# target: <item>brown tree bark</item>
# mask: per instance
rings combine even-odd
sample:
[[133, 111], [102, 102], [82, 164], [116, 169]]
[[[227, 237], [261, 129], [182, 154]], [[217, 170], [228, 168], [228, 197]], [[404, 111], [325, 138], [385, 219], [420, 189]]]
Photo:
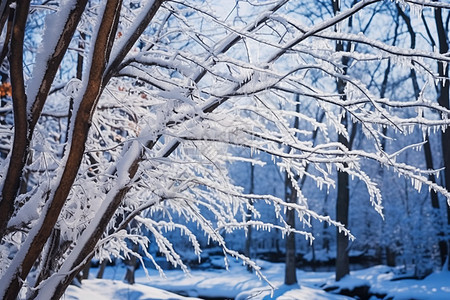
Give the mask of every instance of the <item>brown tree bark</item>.
[[[88, 237], [84, 240], [89, 241], [83, 244], [80, 251], [71, 253], [73, 259], [67, 269], [71, 271], [68, 276], [59, 281], [52, 299], [59, 299], [63, 294], [67, 287], [73, 279], [82, 269], [85, 264], [92, 256], [93, 251], [104, 233], [109, 222], [130, 189], [130, 186], [125, 186], [113, 192], [112, 199], [107, 206], [105, 210], [101, 215], [101, 218], [98, 223], [94, 224], [95, 230], [89, 232]], [[136, 40], [129, 40], [128, 42], [115, 58], [104, 73], [104, 86], [116, 71], [112, 66], [116, 65], [119, 68], [119, 61], [117, 57], [125, 58], [127, 45], [130, 45], [129, 50], [136, 41], [148, 24], [153, 18], [163, 1], [159, 1], [155, 1], [152, 7], [151, 7], [142, 23], [137, 28], [137, 32], [140, 34], [133, 34], [133, 36]], [[131, 165], [128, 171], [128, 177], [133, 178], [136, 174], [142, 157], [140, 155]], [[146, 148], [151, 149], [155, 143], [149, 143]], [[94, 51], [94, 57], [96, 57]]]
[[5, 5], [4, 9], [1, 15], [0, 24], [0, 32], [2, 32], [5, 24], [7, 25], [7, 27], [4, 41], [3, 46], [0, 52], [0, 64], [2, 64], [7, 55], [9, 48], [10, 40], [12, 32], [12, 27], [14, 16], [14, 11], [10, 12], [11, 11], [9, 7], [9, 0], [7, 4], [8, 5]]
[[[85, 264], [87, 259], [90, 259], [97, 243], [103, 235], [109, 222], [113, 216], [116, 210], [130, 189], [130, 186], [125, 186], [117, 191], [114, 195], [112, 200], [107, 207], [99, 222], [96, 224], [95, 229], [84, 239], [89, 242], [84, 243], [81, 251], [74, 254], [76, 257], [66, 268], [72, 272], [69, 275], [59, 281], [55, 290], [56, 292], [51, 299], [59, 299], [63, 294], [67, 287], [73, 279], [82, 269]], [[138, 169], [140, 159], [137, 159], [131, 166], [129, 170], [129, 178], [133, 178]]]
[[26, 185], [22, 178], [22, 171], [25, 165], [28, 153], [28, 148], [32, 138], [34, 129], [40, 116], [51, 86], [55, 77], [61, 62], [68, 48], [88, 0], [79, 0], [70, 12], [66, 23], [52, 55], [42, 66], [45, 70], [38, 93], [28, 100], [33, 102], [30, 118], [27, 115], [27, 99], [23, 77], [23, 41], [26, 21], [28, 16], [29, 8], [29, 1], [21, 1], [17, 7], [14, 19], [13, 33], [11, 40], [11, 75], [13, 94], [15, 129], [15, 134], [10, 163], [3, 188], [0, 203], [0, 236], [2, 237], [5, 232], [6, 225], [15, 208], [13, 204], [21, 183]]
[[14, 201], [19, 188], [21, 175], [25, 164], [25, 159], [24, 155], [27, 145], [28, 126], [27, 119], [27, 98], [25, 90], [23, 71], [23, 53], [25, 26], [31, 1], [24, 1], [17, 3], [14, 13], [13, 31], [11, 39], [11, 53], [10, 57], [11, 79], [14, 119], [14, 139], [11, 151], [11, 156], [6, 176], [1, 194], [0, 205], [0, 239], [4, 235], [7, 224], [14, 210]]
[[64, 171], [59, 184], [53, 195], [49, 195], [48, 202], [42, 213], [41, 220], [33, 231], [29, 235], [26, 242], [19, 251], [20, 255], [17, 257], [18, 263], [13, 262], [10, 268], [14, 268], [11, 278], [7, 278], [4, 280], [10, 280], [9, 286], [5, 292], [4, 299], [15, 299], [19, 293], [23, 280], [25, 280], [31, 268], [39, 256], [43, 247], [50, 235], [72, 186], [79, 169], [85, 148], [85, 144], [90, 126], [91, 117], [100, 94], [103, 81], [103, 76], [115, 36], [120, 12], [121, 0], [115, 0], [107, 2], [95, 42], [93, 55], [96, 59], [92, 61], [92, 63], [89, 74], [89, 84], [84, 92], [83, 97], [76, 115], [70, 149]]

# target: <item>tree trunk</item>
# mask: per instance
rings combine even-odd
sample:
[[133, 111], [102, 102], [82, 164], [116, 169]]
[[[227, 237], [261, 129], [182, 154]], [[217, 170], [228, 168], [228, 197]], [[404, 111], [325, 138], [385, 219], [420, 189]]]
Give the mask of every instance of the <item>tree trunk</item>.
[[[348, 225], [349, 203], [349, 178], [348, 174], [344, 172], [338, 171], [337, 192], [338, 196], [336, 206], [336, 220], [346, 226]], [[347, 236], [343, 232], [339, 232], [339, 229], [337, 229], [337, 244], [336, 267], [336, 281], [338, 281], [345, 276], [349, 274], [349, 258], [348, 251], [349, 241]]]
[[[288, 233], [286, 236], [286, 249], [285, 272], [285, 284], [290, 285], [297, 284], [296, 269], [296, 256], [295, 233]], [[295, 189], [292, 185], [291, 181], [286, 173], [286, 199], [288, 203], [295, 203], [297, 198], [297, 193]], [[286, 212], [286, 222], [291, 228], [295, 229], [295, 209], [288, 209]]]
[[96, 277], [97, 279], [101, 279], [103, 278], [105, 269], [107, 264], [107, 260], [105, 260], [107, 259], [103, 260], [99, 266], [99, 269]]
[[[337, 170], [337, 189], [336, 212], [336, 220], [347, 227], [348, 225], [350, 196], [349, 187], [349, 174], [342, 170]], [[338, 281], [349, 273], [349, 261], [348, 250], [349, 244], [348, 237], [337, 229], [337, 243], [336, 266], [336, 281]], [[341, 134], [338, 135], [338, 142], [348, 149], [351, 149], [351, 145], [356, 133], [356, 126], [353, 125], [350, 140]], [[346, 98], [344, 94], [345, 82], [338, 80], [337, 85], [338, 92], [342, 95], [341, 97], [344, 101]], [[342, 119], [342, 124], [348, 129], [347, 118], [345, 115]], [[343, 167], [346, 167], [345, 162]], [[346, 65], [347, 62], [343, 64]]]
[[[244, 255], [250, 258], [251, 256], [251, 248], [252, 230], [252, 226], [247, 226], [247, 230], [245, 243], [244, 248]], [[253, 163], [251, 163], [250, 166], [250, 183], [249, 194], [253, 194], [254, 192], [254, 171], [255, 167]], [[251, 213], [250, 209], [247, 209], [247, 213], [246, 220], [247, 222], [251, 220]], [[247, 266], [247, 270], [252, 273], [252, 268], [248, 265]], [[250, 205], [253, 205], [253, 201], [250, 200]]]
[[[444, 236], [443, 227], [443, 223], [440, 217], [441, 213], [439, 200], [436, 191], [430, 188], [430, 195], [431, 205], [435, 212], [437, 220], [436, 222], [438, 227], [440, 227], [438, 234], [438, 247], [440, 253], [441, 265], [444, 265], [447, 257], [447, 243], [441, 238]], [[416, 34], [413, 28], [410, 17], [403, 11], [399, 4], [396, 4], [397, 10], [407, 26], [411, 41], [410, 46], [411, 50], [416, 48]], [[429, 171], [434, 169], [432, 152], [431, 149], [429, 137], [427, 133], [425, 137], [424, 152], [426, 166]], [[411, 69], [410, 74], [415, 97], [418, 98], [420, 95], [420, 90], [415, 69]], [[441, 98], [438, 103], [448, 108], [448, 102]], [[431, 182], [436, 183], [436, 179], [434, 174], [429, 174], [428, 178]], [[444, 146], [444, 140], [442, 140], [443, 154], [449, 146]], [[439, 71], [441, 76], [446, 76], [441, 68]], [[436, 15], [436, 22], [439, 23], [439, 17]], [[445, 153], [444, 155], [444, 164], [447, 170], [447, 164], [445, 164]], [[437, 88], [442, 90], [442, 84]], [[442, 51], [446, 51], [445, 46], [442, 50]], [[444, 132], [442, 135], [442, 139], [444, 139]], [[442, 42], [446, 43], [446, 41], [439, 40]], [[441, 28], [442, 24], [437, 27]], [[449, 185], [446, 185], [448, 190]], [[445, 176], [447, 179], [447, 172]]]
[[13, 31], [11, 39], [11, 50], [10, 61], [13, 111], [14, 119], [14, 133], [13, 144], [11, 149], [9, 165], [5, 180], [2, 188], [0, 200], [0, 238], [3, 238], [7, 224], [14, 211], [14, 201], [19, 189], [22, 174], [25, 164], [25, 155], [29, 142], [27, 139], [28, 132], [27, 109], [27, 96], [25, 92], [24, 76], [23, 71], [23, 54], [25, 27], [30, 4], [30, 0], [17, 2], [16, 9], [11, 9], [14, 14]]
[[[286, 252], [285, 263], [285, 284], [290, 285], [297, 284], [296, 267], [296, 252], [295, 233], [288, 233], [286, 236], [286, 241], [285, 248]], [[298, 175], [294, 175], [294, 178], [289, 178], [287, 171], [285, 174], [285, 198], [286, 202], [291, 203], [297, 203], [297, 191], [293, 185], [293, 181], [298, 183], [299, 177]], [[286, 212], [286, 223], [291, 227], [289, 228], [295, 229], [295, 219], [296, 217], [295, 210], [289, 208]], [[296, 94], [296, 112], [298, 113], [300, 110], [300, 96]], [[299, 129], [299, 118], [295, 116], [293, 128]], [[306, 177], [303, 177], [302, 179], [303, 183]], [[290, 150], [288, 148], [288, 153]]]
[[[329, 225], [327, 222], [323, 222], [322, 231], [322, 249], [325, 249], [327, 254], [329, 254], [328, 253], [330, 249], [330, 245], [331, 235], [329, 231]], [[328, 201], [328, 192], [325, 196], [324, 200], [324, 204], [323, 215], [328, 215], [327, 203]]]
[[114, 38], [117, 27], [120, 11], [117, 9], [121, 4], [120, 0], [116, 1], [109, 1], [105, 9], [99, 29], [97, 38], [95, 42], [93, 55], [97, 58], [91, 65], [89, 76], [89, 83], [83, 95], [75, 120], [71, 145], [64, 171], [59, 182], [58, 186], [53, 193], [47, 193], [49, 198], [42, 212], [40, 220], [30, 233], [27, 240], [19, 251], [18, 255], [14, 259], [2, 280], [8, 287], [1, 296], [7, 299], [15, 299], [20, 291], [23, 282], [26, 278], [36, 260], [40, 255], [43, 247], [49, 237], [68, 196], [74, 182], [84, 154], [85, 144], [90, 127], [90, 121], [101, 92], [102, 86], [102, 80]]
[[[336, 212], [336, 220], [346, 226], [348, 226], [349, 206], [350, 197], [349, 188], [349, 176], [344, 170], [337, 170], [337, 189]], [[337, 282], [349, 273], [349, 244], [348, 237], [337, 229], [337, 242], [336, 265], [336, 272], [335, 277]], [[350, 150], [352, 141], [356, 133], [356, 126], [353, 126], [351, 136], [349, 141], [343, 134], [338, 134], [338, 142], [348, 149]], [[345, 90], [346, 82], [339, 78], [336, 82], [337, 90], [342, 100], [346, 100]], [[342, 64], [343, 68], [342, 72], [345, 76], [347, 73], [347, 67], [349, 63], [349, 59], [346, 57], [342, 57]], [[340, 11], [340, 2], [332, 0], [334, 14], [337, 15]], [[344, 51], [344, 42], [338, 40], [336, 44], [336, 52]], [[341, 123], [348, 130], [349, 126], [346, 114], [342, 118]], [[352, 26], [352, 20], [350, 17], [347, 25]], [[350, 43], [347, 43], [347, 47], [346, 51], [350, 51]], [[343, 167], [346, 167], [345, 162]]]
[[[444, 265], [448, 255], [448, 249], [447, 242], [442, 238], [445, 234], [443, 230], [443, 220], [441, 220], [441, 212], [440, 205], [437, 193], [433, 190], [430, 190], [431, 204], [432, 207], [435, 212], [437, 220], [437, 223], [440, 228], [438, 231], [438, 245], [441, 263], [441, 267]], [[424, 145], [424, 152], [426, 163], [427, 169], [431, 170], [433, 169], [432, 152], [431, 150], [429, 137], [430, 136], [426, 135], [426, 141]], [[432, 182], [436, 182], [434, 174], [429, 174], [429, 180]]]
[[388, 246], [385, 247], [386, 255], [386, 262], [387, 266], [394, 267], [396, 266], [396, 255], [395, 251], [391, 250], [392, 249]]
[[[446, 80], [439, 81], [437, 89], [438, 93], [438, 103], [442, 106], [448, 109], [450, 107], [449, 98], [450, 91], [449, 76], [449, 69], [448, 64], [444, 64], [440, 62], [438, 64], [438, 73], [441, 78], [445, 78]], [[445, 169], [444, 170], [445, 186], [448, 191], [450, 191], [450, 130], [445, 130], [441, 136], [443, 161]], [[435, 18], [439, 44], [439, 53], [447, 53], [449, 50], [449, 46], [447, 41], [448, 37], [442, 17], [442, 9], [439, 8], [434, 10], [435, 12]], [[450, 240], [444, 241], [448, 251], [442, 250], [448, 256], [442, 261], [448, 261], [450, 257]], [[450, 228], [450, 212], [449, 203], [447, 203], [447, 224]], [[450, 263], [447, 264], [447, 269], [450, 270]], [[441, 247], [445, 247], [443, 243]]]
[[[137, 259], [135, 255], [132, 255], [130, 258], [125, 261], [126, 267], [127, 265], [126, 271], [125, 278], [124, 276], [124, 281], [130, 284], [134, 284], [135, 282], [135, 272], [137, 268], [138, 264], [137, 263]], [[139, 250], [139, 246], [138, 244], [134, 244], [132, 248], [133, 251], [136, 252]]]
[[84, 279], [88, 279], [89, 278], [89, 274], [91, 266], [91, 261], [89, 261], [85, 266], [82, 272], [82, 277], [81, 277], [84, 281]]
[[[2, 47], [0, 53], [0, 64], [2, 64], [6, 57], [8, 53], [8, 51], [10, 47], [10, 40], [12, 32], [13, 17], [14, 17], [13, 13], [10, 13], [10, 6], [4, 4], [6, 4], [6, 1], [2, 1], [1, 5], [6, 5], [3, 7], [2, 10], [0, 22], [0, 32], [3, 32], [3, 29], [6, 22], [6, 32]], [[3, 78], [2, 82], [6, 81], [6, 78]]]
[[[2, 192], [0, 200], [0, 236], [4, 234], [6, 224], [14, 209], [12, 204], [16, 196], [21, 183], [23, 184], [22, 172], [28, 155], [28, 147], [33, 135], [34, 128], [40, 116], [52, 84], [58, 70], [61, 62], [69, 46], [88, 0], [80, 0], [72, 8], [67, 17], [66, 22], [56, 43], [55, 50], [50, 57], [39, 64], [36, 68], [41, 68], [45, 71], [41, 78], [31, 78], [36, 81], [31, 84], [39, 83], [39, 89], [33, 94], [25, 95], [25, 86], [23, 80], [23, 62], [22, 57], [24, 32], [29, 10], [29, 1], [22, 1], [16, 7], [16, 12], [14, 15], [13, 33], [11, 39], [11, 47], [10, 69], [13, 92], [14, 115], [15, 129], [14, 145], [12, 149], [11, 158], [10, 162], [15, 162], [9, 166]], [[26, 109], [27, 105], [24, 101], [32, 104], [31, 109], [31, 113], [27, 116]]]

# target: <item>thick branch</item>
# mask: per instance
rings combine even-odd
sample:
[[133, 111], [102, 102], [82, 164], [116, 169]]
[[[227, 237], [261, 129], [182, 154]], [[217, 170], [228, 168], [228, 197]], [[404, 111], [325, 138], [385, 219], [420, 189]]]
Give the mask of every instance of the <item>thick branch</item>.
[[9, 43], [11, 36], [12, 30], [12, 26], [14, 14], [10, 12], [9, 5], [4, 8], [3, 13], [0, 20], [0, 33], [1, 31], [2, 33], [5, 22], [7, 25], [7, 27], [4, 41], [2, 49], [0, 55], [0, 64], [2, 64], [8, 52], [9, 47]]
[[26, 23], [30, 1], [20, 1], [17, 5], [15, 13], [13, 31], [11, 41], [11, 54], [10, 61], [12, 92], [14, 119], [14, 140], [7, 174], [3, 186], [0, 202], [0, 235], [2, 236], [5, 231], [6, 225], [14, 210], [14, 200], [19, 188], [23, 168], [25, 164], [24, 154], [27, 146], [27, 113], [26, 115], [27, 100], [25, 92], [23, 70], [23, 52], [25, 25]]
[[45, 73], [40, 81], [41, 83], [32, 104], [29, 136], [30, 140], [33, 133], [34, 128], [39, 118], [58, 69], [63, 58], [69, 46], [87, 3], [87, 0], [78, 0], [75, 6], [71, 10], [68, 15], [52, 54], [42, 65], [45, 65]]
[[123, 61], [125, 57], [129, 52], [147, 27], [150, 22], [154, 17], [156, 13], [159, 9], [163, 1], [164, 0], [154, 0], [153, 3], [147, 3], [148, 9], [140, 13], [144, 15], [141, 21], [134, 29], [126, 38], [124, 42], [117, 47], [120, 48], [115, 51], [111, 61], [108, 65], [107, 69], [105, 73], [105, 82], [109, 82], [114, 73], [118, 71], [118, 67]]
[[40, 254], [42, 249], [50, 235], [70, 191], [79, 169], [85, 148], [85, 144], [90, 126], [92, 114], [95, 109], [101, 90], [104, 71], [109, 58], [110, 51], [117, 30], [117, 26], [120, 14], [121, 0], [112, 0], [107, 2], [95, 41], [93, 53], [94, 59], [91, 66], [87, 86], [85, 91], [75, 118], [70, 150], [63, 174], [53, 197], [50, 194], [50, 198], [43, 210], [41, 218], [30, 233], [25, 243], [11, 264], [5, 276], [1, 279], [0, 285], [5, 288], [0, 290], [5, 291], [5, 295], [0, 295], [4, 299], [15, 299], [19, 293], [22, 283], [26, 278], [33, 265]]

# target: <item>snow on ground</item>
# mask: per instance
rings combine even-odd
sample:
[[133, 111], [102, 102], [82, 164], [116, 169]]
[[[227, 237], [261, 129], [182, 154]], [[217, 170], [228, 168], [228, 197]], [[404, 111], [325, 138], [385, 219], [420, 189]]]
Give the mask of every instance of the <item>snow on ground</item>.
[[189, 299], [194, 300], [199, 298], [190, 298], [181, 296], [170, 292], [145, 285], [138, 284], [130, 285], [118, 280], [98, 279], [83, 280], [81, 288], [71, 285], [62, 298], [62, 300], [110, 300], [156, 300], [185, 300]]
[[[250, 299], [254, 300], [271, 299], [287, 300], [292, 299], [306, 299], [310, 300], [321, 299], [353, 299], [348, 297], [325, 292], [322, 288], [352, 289], [357, 286], [370, 285], [370, 291], [384, 297], [392, 299], [422, 299], [439, 300], [450, 299], [450, 272], [433, 273], [423, 280], [401, 280], [391, 281], [396, 275], [396, 269], [384, 266], [379, 266], [357, 271], [352, 271], [351, 275], [340, 281], [338, 287], [334, 281], [334, 274], [330, 272], [305, 272], [298, 269], [297, 274], [299, 286], [283, 286], [284, 264], [258, 261], [264, 274], [277, 289], [273, 292], [265, 281], [258, 279], [256, 275], [247, 271], [245, 266], [237, 262], [231, 262], [229, 270], [211, 268], [203, 270], [192, 270], [188, 276], [179, 270], [169, 270], [165, 272], [166, 278], [162, 278], [156, 270], [149, 269], [149, 277], [146, 277], [145, 272], [140, 268], [136, 273], [136, 284], [131, 286], [122, 282], [125, 272], [125, 267], [121, 266], [108, 267], [103, 280], [92, 279], [83, 281], [82, 289], [71, 286], [67, 292], [64, 299], [83, 300], [126, 299], [138, 300], [161, 299], [193, 299], [168, 293], [167, 291], [190, 297], [202, 297], [229, 299]], [[91, 278], [95, 278], [97, 269], [91, 269]], [[370, 299], [379, 299], [374, 296]], [[218, 267], [217, 263], [213, 266]]]
[[[371, 291], [378, 293], [388, 292], [386, 297], [394, 299], [419, 299], [442, 300], [450, 300], [450, 272], [448, 271], [434, 273], [422, 280], [407, 279], [390, 281], [397, 276], [393, 272], [388, 272], [390, 268], [383, 266], [378, 266], [365, 270], [352, 272], [355, 277], [364, 278], [371, 282]], [[382, 269], [386, 269], [386, 272], [378, 272]]]

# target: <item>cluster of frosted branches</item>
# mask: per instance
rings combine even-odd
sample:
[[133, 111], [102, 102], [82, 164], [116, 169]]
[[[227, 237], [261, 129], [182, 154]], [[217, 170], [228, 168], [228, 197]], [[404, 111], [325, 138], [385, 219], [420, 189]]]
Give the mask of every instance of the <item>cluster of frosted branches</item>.
[[[90, 127], [81, 162], [52, 234], [39, 258], [37, 273], [43, 276], [28, 284], [56, 290], [62, 279], [44, 272], [46, 258], [53, 254], [54, 238], [60, 247], [52, 272], [59, 274], [74, 274], [95, 254], [102, 259], [146, 255], [156, 264], [148, 249], [149, 236], [153, 237], [159, 250], [173, 264], [188, 269], [165, 232], [177, 231], [189, 241], [195, 254], [200, 256], [201, 246], [197, 236], [199, 230], [221, 247], [226, 255], [236, 256], [259, 271], [253, 261], [227, 246], [222, 233], [253, 227], [260, 229], [302, 234], [311, 242], [314, 238], [310, 232], [291, 228], [285, 220], [285, 210], [295, 210], [301, 223], [308, 227], [313, 219], [328, 222], [353, 237], [343, 225], [310, 209], [298, 180], [305, 177], [314, 182], [319, 190], [336, 188], [336, 171], [345, 172], [365, 184], [371, 205], [382, 215], [382, 197], [378, 185], [364, 170], [365, 164], [375, 164], [411, 179], [414, 188], [428, 187], [450, 199], [450, 193], [428, 178], [433, 171], [402, 162], [401, 153], [423, 144], [410, 145], [390, 154], [383, 146], [384, 141], [399, 133], [407, 135], [419, 127], [425, 134], [448, 127], [450, 111], [434, 102], [434, 85], [444, 80], [433, 71], [438, 63], [447, 65], [450, 55], [393, 45], [375, 33], [380, 26], [373, 16], [379, 13], [381, 22], [390, 16], [383, 11], [392, 3], [375, 0], [360, 1], [336, 14], [307, 14], [315, 4], [282, 0], [278, 1], [236, 2], [223, 14], [222, 1], [143, 1], [137, 6], [118, 2], [121, 14], [107, 53], [110, 57], [101, 76], [101, 97], [95, 99], [88, 123]], [[73, 46], [85, 71], [80, 79], [59, 78], [55, 81], [30, 143], [30, 151], [22, 175], [22, 187], [0, 247], [1, 275], [15, 276], [16, 260], [7, 258], [35, 240], [33, 228], [41, 226], [59, 183], [64, 177], [76, 139], [77, 116], [83, 113], [83, 92], [89, 89], [88, 72], [95, 63], [94, 52], [103, 9], [101, 1], [87, 7], [81, 19]], [[280, 170], [286, 173], [298, 195], [298, 203], [288, 203], [279, 197], [244, 193], [241, 187], [231, 179], [227, 169], [228, 163], [246, 161], [261, 165], [267, 164], [257, 156], [250, 158], [238, 155], [237, 148], [269, 155]], [[378, 67], [393, 61], [404, 71], [414, 70], [422, 81], [420, 97], [408, 100], [380, 97], [373, 81], [382, 81], [381, 76], [369, 78], [365, 72], [376, 74]], [[338, 134], [350, 139], [349, 129], [360, 125], [364, 147], [350, 149], [338, 141]], [[40, 65], [37, 60], [27, 90], [33, 100], [39, 87]], [[262, 201], [275, 211], [276, 222], [265, 220], [255, 206]], [[0, 125], [0, 139], [11, 141], [13, 127], [2, 117]], [[70, 5], [63, 2], [44, 13], [63, 18]], [[416, 5], [447, 8], [445, 4], [424, 1], [404, 1]], [[29, 60], [48, 59], [42, 46], [38, 55], [26, 54]], [[40, 18], [45, 6], [37, 5], [29, 18]], [[34, 31], [48, 39], [51, 32], [48, 26]], [[139, 244], [143, 250], [141, 254], [128, 249], [130, 243]], [[11, 100], [0, 108], [2, 116], [11, 111]], [[348, 51], [336, 51], [336, 45], [344, 42], [349, 45]], [[74, 54], [69, 51], [64, 64], [74, 64]], [[360, 28], [348, 28], [349, 19], [358, 20]], [[339, 93], [335, 86], [337, 81], [345, 83], [345, 89]], [[156, 6], [157, 12], [147, 25], [145, 20]], [[105, 223], [102, 237], [95, 233]], [[5, 179], [6, 170], [1, 172], [1, 187]], [[1, 160], [2, 165], [10, 164], [7, 156]], [[193, 223], [199, 228], [194, 230], [188, 225]], [[135, 41], [131, 48], [126, 44], [131, 40]], [[85, 247], [94, 240], [95, 247]]]

